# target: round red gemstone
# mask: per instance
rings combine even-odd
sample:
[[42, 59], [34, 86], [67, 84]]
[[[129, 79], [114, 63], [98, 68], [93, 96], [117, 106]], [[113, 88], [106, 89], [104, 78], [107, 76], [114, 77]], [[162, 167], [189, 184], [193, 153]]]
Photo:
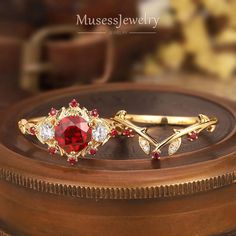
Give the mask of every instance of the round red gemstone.
[[91, 155], [95, 155], [97, 151], [96, 149], [90, 149], [90, 153]]
[[152, 159], [159, 159], [160, 157], [160, 151], [154, 151], [152, 154]]
[[118, 131], [116, 129], [112, 129], [111, 131], [111, 135], [112, 137], [116, 137], [118, 135]]
[[97, 117], [99, 115], [97, 109], [93, 109], [91, 112], [91, 114], [93, 117]]
[[124, 130], [123, 135], [129, 137], [133, 137], [134, 136], [133, 131], [134, 130], [128, 129], [126, 130]]
[[30, 127], [30, 133], [31, 135], [35, 135], [36, 131], [35, 127]]
[[72, 157], [68, 159], [68, 161], [71, 165], [75, 165], [77, 161], [77, 159], [73, 157]]
[[77, 116], [70, 116], [63, 118], [55, 128], [55, 139], [58, 143], [58, 145], [68, 153], [73, 152], [71, 151], [77, 152], [81, 151], [83, 149], [88, 146], [88, 144], [91, 140], [92, 132], [92, 128], [90, 127], [89, 126], [87, 121], [81, 117]]
[[194, 132], [189, 133], [188, 136], [188, 140], [193, 141], [197, 139], [198, 139], [198, 133], [197, 133], [193, 131]]
[[68, 104], [72, 107], [77, 107], [78, 105], [78, 101], [77, 103], [76, 99], [74, 99]]
[[56, 152], [56, 148], [52, 147], [51, 146], [48, 150], [51, 155], [54, 155]]
[[57, 114], [57, 110], [55, 108], [51, 108], [50, 112], [49, 113], [51, 116], [55, 116]]

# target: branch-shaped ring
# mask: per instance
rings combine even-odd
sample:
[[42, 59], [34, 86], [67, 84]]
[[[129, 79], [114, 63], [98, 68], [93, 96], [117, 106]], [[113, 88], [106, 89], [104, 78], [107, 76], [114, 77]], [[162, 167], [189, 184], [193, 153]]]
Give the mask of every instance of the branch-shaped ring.
[[[199, 133], [205, 130], [209, 132], [214, 132], [215, 128], [218, 121], [216, 117], [210, 118], [204, 114], [199, 114], [198, 117], [186, 117], [164, 116], [136, 115], [128, 114], [125, 110], [120, 110], [113, 119], [116, 122], [122, 125], [124, 129], [135, 132], [139, 135], [139, 144], [143, 151], [147, 154], [152, 153], [152, 158], [159, 159], [161, 155], [161, 149], [168, 145], [169, 145], [168, 152], [169, 156], [170, 156], [177, 152], [181, 145], [182, 141], [182, 137], [186, 136], [189, 141], [193, 141], [199, 138]], [[144, 123], [149, 124], [158, 124], [181, 125], [190, 125], [183, 129], [173, 129], [174, 133], [170, 136], [160, 142], [157, 141], [147, 133], [148, 128], [139, 127], [132, 122]], [[151, 152], [151, 147], [152, 145], [154, 148]]]

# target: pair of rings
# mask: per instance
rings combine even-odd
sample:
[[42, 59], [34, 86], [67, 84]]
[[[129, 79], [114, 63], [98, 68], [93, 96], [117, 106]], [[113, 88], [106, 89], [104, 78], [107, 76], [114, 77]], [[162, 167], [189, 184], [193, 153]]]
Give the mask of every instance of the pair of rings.
[[[218, 119], [214, 117], [210, 118], [206, 115], [200, 114], [196, 117], [184, 117], [166, 116], [146, 115], [128, 114], [125, 110], [118, 111], [114, 117], [108, 119], [99, 117], [98, 111], [95, 109], [88, 111], [85, 107], [81, 107], [77, 101], [73, 99], [67, 108], [63, 107], [60, 109], [51, 108], [47, 116], [34, 118], [28, 120], [24, 119], [20, 120], [18, 124], [22, 133], [36, 136], [40, 142], [47, 145], [50, 154], [59, 154], [67, 157], [67, 161], [74, 166], [78, 161], [79, 157], [84, 157], [88, 155], [94, 156], [99, 148], [101, 146], [108, 142], [110, 138], [113, 138], [121, 135], [131, 139], [137, 134], [139, 137], [139, 145], [146, 155], [151, 155], [152, 159], [161, 159], [161, 150], [168, 145], [168, 155], [170, 156], [177, 152], [181, 145], [183, 138], [193, 141], [198, 139], [200, 133], [204, 130], [210, 132], [214, 132]], [[135, 123], [143, 123], [155, 125], [166, 124], [166, 125], [187, 126], [181, 129], [173, 129], [173, 134], [159, 142], [148, 134], [148, 128], [139, 126]]]

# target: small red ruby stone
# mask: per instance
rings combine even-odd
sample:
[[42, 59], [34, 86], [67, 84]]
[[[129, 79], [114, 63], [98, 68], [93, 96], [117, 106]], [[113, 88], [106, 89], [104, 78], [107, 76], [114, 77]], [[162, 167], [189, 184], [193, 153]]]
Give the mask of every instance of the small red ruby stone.
[[111, 135], [112, 137], [116, 137], [118, 135], [118, 131], [116, 129], [112, 129], [111, 131]]
[[154, 151], [152, 154], [152, 159], [159, 159], [160, 157], [160, 152], [158, 151]]
[[95, 155], [97, 151], [96, 149], [90, 149], [90, 153], [91, 155]]
[[77, 163], [77, 159], [73, 157], [71, 158], [69, 158], [68, 161], [70, 165], [75, 165]]
[[55, 108], [51, 108], [50, 112], [49, 113], [51, 116], [55, 116], [57, 114], [57, 110]]
[[92, 132], [92, 128], [90, 127], [89, 126], [87, 121], [81, 117], [77, 116], [70, 116], [63, 118], [55, 128], [55, 139], [58, 143], [59, 146], [68, 153], [74, 152], [78, 152], [82, 150], [88, 146], [88, 144], [91, 140]]
[[35, 135], [36, 131], [35, 127], [30, 127], [30, 131], [29, 129], [31, 135]]
[[189, 133], [188, 136], [188, 140], [193, 141], [197, 139], [198, 139], [198, 133], [197, 133], [193, 131], [194, 132]]
[[99, 115], [97, 109], [92, 109], [94, 110], [91, 110], [90, 114], [94, 117], [98, 117]]
[[125, 136], [129, 137], [133, 137], [134, 136], [133, 131], [134, 130], [128, 129], [124, 131], [123, 134]]
[[51, 146], [48, 150], [51, 155], [54, 155], [56, 152], [56, 148], [52, 147]]
[[72, 107], [77, 107], [78, 105], [78, 101], [77, 103], [76, 99], [74, 99], [68, 104]]

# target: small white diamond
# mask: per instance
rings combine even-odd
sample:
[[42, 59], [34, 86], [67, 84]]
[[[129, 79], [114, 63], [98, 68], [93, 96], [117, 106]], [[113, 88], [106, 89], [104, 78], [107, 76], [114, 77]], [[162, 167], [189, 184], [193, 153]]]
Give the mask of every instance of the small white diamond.
[[109, 132], [108, 128], [104, 125], [102, 123], [98, 123], [95, 127], [92, 132], [93, 139], [98, 142], [102, 142], [106, 139]]
[[142, 137], [140, 135], [139, 140], [139, 144], [143, 151], [147, 154], [151, 153], [150, 152], [150, 146], [149, 142]]
[[171, 155], [172, 155], [177, 152], [181, 145], [182, 140], [180, 139], [182, 138], [178, 138], [176, 139], [170, 143], [168, 150], [168, 154]]
[[39, 134], [42, 140], [45, 141], [52, 139], [54, 136], [54, 130], [51, 124], [45, 123], [46, 124], [42, 124], [39, 129]]

